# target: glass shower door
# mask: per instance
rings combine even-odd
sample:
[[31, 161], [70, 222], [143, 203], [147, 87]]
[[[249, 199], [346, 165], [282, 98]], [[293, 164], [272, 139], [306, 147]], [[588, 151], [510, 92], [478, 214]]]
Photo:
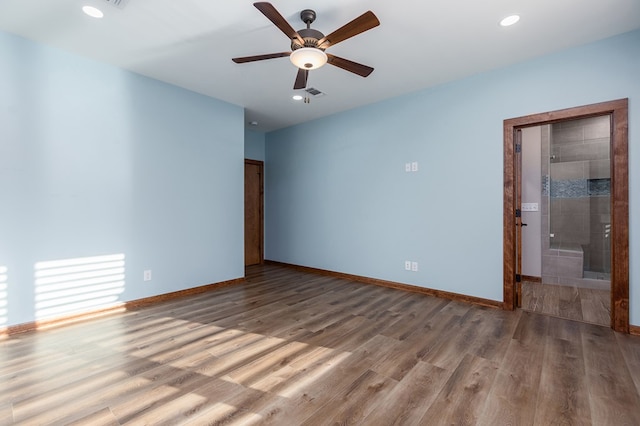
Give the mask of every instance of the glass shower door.
[[609, 290], [611, 265], [610, 233], [611, 229], [611, 209], [610, 148], [611, 135], [610, 116], [602, 116], [561, 122], [550, 125], [547, 175], [543, 173], [543, 193], [548, 203], [548, 242], [549, 256], [543, 256], [543, 283], [605, 289]]

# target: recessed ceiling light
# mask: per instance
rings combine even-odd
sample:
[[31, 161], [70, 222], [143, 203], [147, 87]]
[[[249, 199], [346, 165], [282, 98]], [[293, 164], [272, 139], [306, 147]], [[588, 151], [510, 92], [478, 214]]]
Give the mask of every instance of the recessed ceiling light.
[[82, 9], [85, 14], [91, 17], [96, 18], [102, 18], [105, 14], [100, 10], [92, 6], [83, 6]]
[[506, 17], [500, 21], [500, 25], [506, 27], [506, 26], [510, 26], [516, 23], [520, 20], [520, 16], [516, 14], [514, 14]]
[[258, 126], [258, 122], [256, 121], [251, 121], [249, 124], [252, 126]]
[[301, 95], [294, 95], [293, 94], [292, 99], [298, 101], [303, 99], [303, 96]]

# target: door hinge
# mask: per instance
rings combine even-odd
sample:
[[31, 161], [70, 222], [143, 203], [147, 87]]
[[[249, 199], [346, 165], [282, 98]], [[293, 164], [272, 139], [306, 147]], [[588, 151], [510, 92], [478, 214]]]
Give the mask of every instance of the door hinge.
[[521, 143], [516, 143], [515, 146], [515, 152], [517, 153], [521, 153]]
[[520, 274], [516, 274], [515, 277], [516, 282], [520, 282], [522, 281], [521, 276]]
[[516, 209], [515, 212], [515, 217], [521, 217], [521, 209]]

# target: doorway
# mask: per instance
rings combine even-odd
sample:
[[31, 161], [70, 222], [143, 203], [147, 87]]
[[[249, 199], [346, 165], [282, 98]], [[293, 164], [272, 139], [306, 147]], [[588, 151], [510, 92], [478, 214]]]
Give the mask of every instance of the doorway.
[[521, 291], [517, 293], [518, 307], [524, 310], [605, 326], [610, 325], [610, 152], [611, 128], [609, 114], [518, 129], [521, 149], [515, 154], [521, 156], [521, 171], [516, 176], [521, 188], [520, 214], [522, 227], [518, 230], [522, 240]]
[[[593, 254], [593, 263], [607, 269], [606, 278], [610, 275], [611, 291], [610, 298], [611, 326], [615, 331], [629, 332], [628, 298], [629, 290], [628, 223], [628, 145], [627, 139], [628, 119], [628, 103], [627, 99], [613, 101], [505, 120], [504, 125], [504, 207], [503, 216], [504, 238], [503, 273], [504, 309], [514, 309], [522, 299], [522, 246], [523, 226], [529, 225], [523, 219], [523, 206], [527, 210], [532, 207], [529, 203], [522, 204], [520, 175], [521, 171], [521, 130], [550, 125], [595, 117], [604, 117], [611, 125], [611, 136], [609, 144], [610, 200], [608, 204], [607, 223], [603, 225], [603, 237], [606, 230], [607, 250]], [[570, 196], [575, 189], [572, 182], [564, 182], [554, 189], [566, 190]], [[571, 238], [578, 238], [573, 244], [565, 242], [565, 247], [573, 246], [583, 248], [577, 242], [589, 236], [574, 233]], [[602, 180], [593, 179], [593, 191], [603, 190], [601, 186], [609, 183]], [[562, 221], [566, 222], [570, 219], [559, 216], [555, 220], [556, 228]], [[554, 232], [549, 231], [547, 235], [552, 245]], [[576, 257], [577, 250], [567, 254]], [[602, 256], [608, 257], [607, 262], [603, 262]], [[591, 263], [591, 253], [586, 260]], [[551, 166], [557, 170], [561, 165]], [[566, 201], [567, 206], [575, 201]], [[577, 259], [568, 259], [568, 264]], [[566, 239], [566, 232], [561, 235]], [[584, 185], [590, 184], [585, 180]]]
[[264, 187], [263, 175], [264, 163], [261, 161], [245, 159], [245, 226], [244, 230], [245, 240], [245, 266], [260, 264], [264, 262], [263, 241], [264, 236], [263, 229], [263, 222], [264, 218], [263, 209], [263, 185]]

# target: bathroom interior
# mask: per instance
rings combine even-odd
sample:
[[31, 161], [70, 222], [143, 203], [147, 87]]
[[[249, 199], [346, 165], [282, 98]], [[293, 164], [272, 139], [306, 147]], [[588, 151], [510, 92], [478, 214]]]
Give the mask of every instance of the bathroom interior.
[[524, 281], [522, 307], [526, 309], [608, 326], [610, 319], [611, 257], [611, 201], [610, 156], [611, 128], [609, 115], [560, 122], [523, 130], [522, 144], [522, 222], [528, 225], [522, 228], [522, 273]]

